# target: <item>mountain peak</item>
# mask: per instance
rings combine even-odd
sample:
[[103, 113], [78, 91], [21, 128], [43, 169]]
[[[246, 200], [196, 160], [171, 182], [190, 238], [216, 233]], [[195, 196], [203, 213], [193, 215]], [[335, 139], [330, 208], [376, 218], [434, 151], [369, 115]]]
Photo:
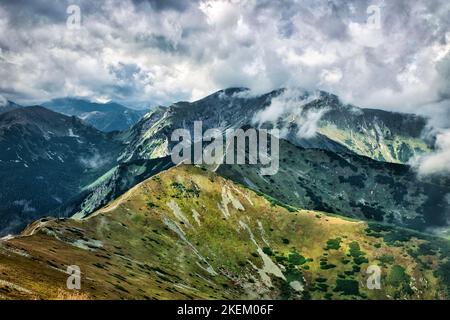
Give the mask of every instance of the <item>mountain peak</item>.
[[242, 92], [250, 91], [250, 89], [246, 87], [230, 87], [219, 91], [219, 93], [221, 92], [227, 95], [231, 95]]
[[67, 135], [69, 128], [84, 128], [89, 131], [98, 131], [87, 124], [85, 124], [79, 119], [73, 116], [69, 116], [55, 112], [44, 107], [36, 105], [27, 107], [20, 108], [4, 113], [0, 115], [0, 129], [7, 130], [14, 126], [22, 128], [22, 131], [25, 127], [34, 132], [52, 132], [57, 135], [63, 136]]
[[222, 98], [231, 98], [241, 93], [248, 92], [252, 91], [248, 88], [244, 87], [230, 87], [228, 88], [222, 89], [215, 92], [197, 101], [209, 100], [211, 99]]
[[134, 110], [115, 102], [100, 103], [91, 101], [76, 97], [66, 97], [64, 98], [56, 98], [43, 104], [43, 106], [60, 113], [72, 116], [76, 116], [89, 124], [102, 131], [108, 132], [117, 130], [121, 131], [128, 129], [137, 122], [147, 112], [144, 110]]
[[66, 117], [66, 116], [50, 110], [44, 107], [37, 105], [25, 107], [11, 110], [0, 115], [0, 121], [8, 119], [13, 120], [11, 119], [22, 120], [43, 120], [48, 121], [57, 118]]
[[11, 111], [15, 109], [21, 108], [22, 106], [15, 103], [9, 100], [7, 100], [1, 96], [0, 97], [0, 114]]

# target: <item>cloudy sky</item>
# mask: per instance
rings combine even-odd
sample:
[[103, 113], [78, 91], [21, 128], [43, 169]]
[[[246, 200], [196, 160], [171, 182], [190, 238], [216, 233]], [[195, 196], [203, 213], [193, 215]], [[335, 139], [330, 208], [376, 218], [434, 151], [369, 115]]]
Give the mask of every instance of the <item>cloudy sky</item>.
[[[431, 116], [442, 128], [450, 126], [450, 6], [449, 0], [329, 1], [209, 0], [188, 1], [184, 0], [85, 1], [78, 0], [0, 0], [0, 95], [23, 104], [36, 103], [61, 96], [80, 96], [99, 101], [114, 100], [133, 106], [166, 105], [178, 100], [195, 100], [219, 89], [232, 86], [245, 86], [258, 93], [281, 87], [300, 87], [308, 89], [323, 89], [337, 94], [344, 100], [361, 106], [420, 113]], [[77, 28], [77, 9], [70, 5], [79, 6], [81, 21]]]

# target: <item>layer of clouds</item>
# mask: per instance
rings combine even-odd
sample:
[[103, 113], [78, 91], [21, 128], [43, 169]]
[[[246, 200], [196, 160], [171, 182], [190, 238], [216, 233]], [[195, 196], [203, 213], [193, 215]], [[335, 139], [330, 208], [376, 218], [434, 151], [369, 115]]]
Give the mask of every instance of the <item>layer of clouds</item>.
[[296, 132], [298, 138], [304, 138], [308, 139], [313, 137], [316, 135], [318, 124], [321, 118], [328, 110], [327, 108], [305, 110], [304, 106], [310, 102], [318, 98], [318, 92], [309, 93], [297, 88], [288, 88], [279, 95], [271, 100], [270, 104], [263, 110], [255, 114], [252, 120], [255, 125], [262, 126], [267, 123], [270, 123], [280, 130], [280, 136], [285, 137], [289, 134], [291, 126], [295, 124], [297, 129]]
[[[9, 99], [24, 104], [38, 102], [60, 96], [80, 96], [98, 100], [113, 100], [134, 105], [167, 104], [180, 100], [194, 100], [222, 88], [233, 86], [249, 87], [256, 93], [269, 91], [281, 87], [300, 87], [308, 89], [322, 89], [338, 94], [344, 101], [367, 107], [418, 113], [432, 117], [434, 124], [443, 127], [450, 127], [450, 3], [446, 0], [397, 1], [363, 0], [308, 0], [302, 1], [236, 0], [160, 1], [156, 0], [94, 1], [81, 0], [61, 1], [48, 1], [3, 0], [0, 5], [0, 93]], [[81, 12], [81, 29], [71, 30], [66, 27], [68, 5], [79, 5]]]
[[436, 149], [433, 153], [425, 155], [413, 160], [413, 165], [417, 170], [418, 174], [422, 176], [426, 175], [443, 174], [450, 174], [450, 130], [444, 130], [436, 134]]

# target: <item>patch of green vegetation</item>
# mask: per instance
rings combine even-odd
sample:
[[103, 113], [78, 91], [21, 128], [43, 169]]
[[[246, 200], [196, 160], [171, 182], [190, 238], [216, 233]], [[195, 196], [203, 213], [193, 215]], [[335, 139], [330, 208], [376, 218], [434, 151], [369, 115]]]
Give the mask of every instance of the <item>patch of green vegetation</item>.
[[261, 193], [260, 195], [264, 196], [266, 199], [271, 205], [272, 206], [279, 206], [284, 208], [290, 212], [297, 212], [298, 210], [298, 209], [292, 206], [286, 204], [266, 194]]
[[387, 279], [391, 285], [395, 286], [399, 286], [405, 282], [409, 283], [410, 277], [402, 266], [398, 265], [394, 265], [391, 270], [389, 274]]
[[325, 270], [336, 268], [336, 265], [332, 264], [330, 264], [328, 263], [326, 258], [322, 258], [320, 262], [320, 269]]
[[288, 267], [290, 266], [286, 267], [286, 271], [283, 272], [287, 282], [297, 281], [302, 282], [303, 280], [303, 274], [295, 267]]
[[424, 243], [422, 243], [418, 246], [417, 253], [419, 255], [424, 256], [429, 255], [433, 255], [437, 254], [438, 250], [435, 246], [428, 242]]
[[426, 239], [426, 236], [417, 231], [401, 228], [395, 228], [395, 229], [391, 226], [381, 224], [368, 222], [369, 227], [365, 229], [366, 234], [372, 237], [376, 237], [378, 238], [382, 237], [385, 243], [391, 246], [398, 246], [398, 243], [405, 242], [409, 241], [413, 236], [419, 239]]
[[173, 188], [180, 192], [184, 192], [185, 190], [185, 188], [183, 184], [178, 182], [173, 182], [171, 185]]
[[351, 257], [352, 257], [355, 264], [360, 265], [363, 263], [368, 263], [368, 259], [364, 257], [365, 253], [364, 252], [360, 250], [360, 246], [359, 246], [358, 242], [354, 241], [349, 244], [349, 253]]
[[288, 260], [291, 263], [295, 265], [302, 265], [307, 262], [307, 260], [304, 256], [300, 255], [297, 251], [295, 251], [289, 255]]
[[351, 146], [355, 145], [354, 144], [352, 140], [348, 138], [347, 137], [344, 141], [346, 145]]
[[329, 286], [325, 283], [318, 283], [317, 282], [316, 287], [319, 291], [326, 292], [328, 291]]
[[149, 201], [148, 200], [147, 205], [149, 208], [154, 208], [159, 206], [155, 204], [151, 201]]
[[361, 268], [357, 265], [353, 265], [352, 267], [352, 271], [355, 273], [356, 273], [360, 272]]
[[359, 295], [359, 284], [356, 280], [348, 279], [336, 279], [336, 286], [334, 290], [332, 290], [336, 292], [340, 292], [344, 295]]
[[297, 294], [295, 290], [290, 286], [290, 283], [294, 281], [303, 282], [303, 275], [297, 268], [289, 265], [283, 273], [284, 277], [285, 275], [286, 280], [282, 282], [281, 289], [281, 298], [284, 299], [291, 299], [292, 297], [293, 296]]
[[178, 182], [174, 182], [170, 185], [177, 191], [177, 196], [194, 197], [199, 197], [200, 195], [200, 190], [193, 182], [191, 186], [192, 187], [186, 188], [184, 185], [184, 184]]
[[[391, 270], [387, 278], [388, 283], [392, 285], [393, 287], [400, 288], [404, 293], [408, 295], [412, 295], [414, 292], [410, 286], [410, 279], [411, 277], [406, 273], [405, 268], [399, 265], [394, 265]], [[399, 296], [398, 292], [395, 297]]]
[[330, 239], [327, 241], [325, 250], [331, 250], [329, 249], [338, 250], [340, 248], [341, 238], [337, 237], [339, 238], [331, 239]]
[[396, 245], [396, 242], [406, 242], [410, 240], [413, 235], [413, 233], [400, 228], [394, 232], [389, 232], [384, 235], [384, 241], [389, 245]]
[[269, 256], [273, 256], [273, 252], [271, 248], [269, 247], [263, 247], [262, 251]]
[[441, 264], [437, 272], [435, 273], [442, 279], [442, 283], [448, 295], [450, 295], [450, 260], [447, 259], [443, 264]]
[[395, 258], [392, 255], [384, 254], [377, 259], [383, 264], [392, 264], [395, 262]]
[[276, 257], [275, 255], [275, 258], [278, 263], [283, 263], [281, 262], [287, 261], [287, 257], [281, 255], [277, 255]]

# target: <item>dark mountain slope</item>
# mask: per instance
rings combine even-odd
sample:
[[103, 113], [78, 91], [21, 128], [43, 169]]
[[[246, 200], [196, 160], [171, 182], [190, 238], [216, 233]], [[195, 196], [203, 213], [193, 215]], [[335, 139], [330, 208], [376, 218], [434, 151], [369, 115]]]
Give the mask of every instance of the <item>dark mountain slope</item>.
[[11, 101], [7, 100], [1, 101], [4, 99], [1, 99], [2, 97], [0, 96], [0, 110], [0, 114], [11, 111], [15, 109], [22, 108], [22, 106], [15, 103]]
[[79, 192], [82, 187], [102, 174], [114, 165], [119, 151], [123, 146], [113, 135], [100, 132], [94, 128], [86, 125], [79, 119], [59, 114], [39, 106], [17, 109], [0, 115], [0, 183], [0, 234], [16, 232], [35, 219], [47, 214], [51, 209], [56, 207]]
[[174, 165], [169, 157], [146, 160], [138, 160], [125, 163], [121, 163], [113, 168], [86, 187], [77, 195], [49, 214], [51, 216], [61, 216], [65, 217], [72, 216], [79, 218], [86, 216], [117, 198], [139, 183], [164, 170], [168, 169]]
[[119, 131], [125, 130], [133, 126], [148, 111], [137, 110], [131, 109], [117, 103], [97, 103], [75, 98], [58, 98], [42, 104], [43, 106], [57, 112], [68, 115], [79, 117], [87, 123], [104, 132]]
[[325, 211], [359, 219], [381, 221], [420, 230], [430, 228], [443, 227], [448, 229], [450, 217], [450, 205], [447, 200], [450, 194], [450, 178], [444, 176], [438, 177], [418, 178], [416, 173], [407, 165], [396, 164], [376, 161], [367, 157], [342, 153], [335, 153], [325, 150], [302, 148], [280, 139], [280, 159], [279, 170], [274, 176], [261, 176], [260, 165], [231, 165], [223, 164], [218, 167], [217, 173], [267, 195], [286, 204], [308, 209]]

